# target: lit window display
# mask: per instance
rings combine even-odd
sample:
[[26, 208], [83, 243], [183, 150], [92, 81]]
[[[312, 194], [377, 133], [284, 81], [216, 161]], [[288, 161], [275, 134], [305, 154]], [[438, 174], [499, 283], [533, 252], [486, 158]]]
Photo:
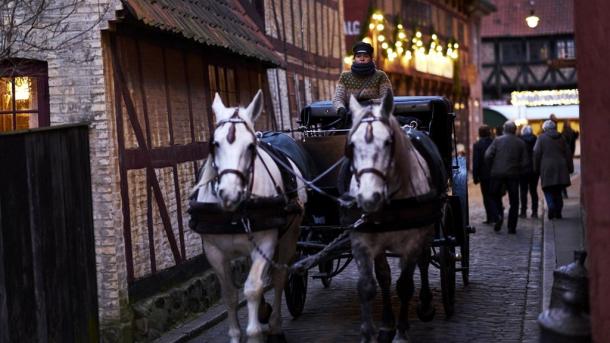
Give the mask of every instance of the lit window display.
[[36, 78], [24, 76], [18, 77], [4, 77], [0, 78], [0, 132], [28, 129], [38, 127], [38, 92]]

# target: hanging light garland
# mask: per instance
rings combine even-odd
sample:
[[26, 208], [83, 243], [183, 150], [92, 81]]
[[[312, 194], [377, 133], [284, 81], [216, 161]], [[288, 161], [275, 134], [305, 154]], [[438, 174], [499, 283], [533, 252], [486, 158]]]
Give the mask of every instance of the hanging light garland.
[[[373, 11], [368, 21], [368, 26], [363, 27], [364, 30], [368, 29], [368, 32], [363, 33], [362, 41], [370, 44], [390, 63], [394, 63], [397, 59], [401, 65], [408, 67], [412, 65], [419, 71], [451, 78], [453, 75], [453, 63], [459, 59], [459, 44], [455, 41], [447, 43], [445, 48], [440, 41], [437, 34], [432, 34], [428, 44], [424, 44], [422, 32], [416, 31], [411, 39], [409, 39], [402, 23], [398, 22], [390, 26], [394, 29], [392, 34], [388, 34], [389, 26], [382, 12], [378, 11]], [[350, 65], [353, 61], [353, 55], [347, 55], [344, 59], [345, 65]]]

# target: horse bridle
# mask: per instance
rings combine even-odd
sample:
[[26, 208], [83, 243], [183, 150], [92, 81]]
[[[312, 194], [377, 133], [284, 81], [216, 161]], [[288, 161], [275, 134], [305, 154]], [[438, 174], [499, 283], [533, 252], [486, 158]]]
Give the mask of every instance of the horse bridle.
[[[229, 174], [234, 174], [240, 179], [244, 188], [251, 188], [251, 184], [252, 180], [251, 177], [254, 166], [255, 159], [257, 154], [256, 145], [251, 148], [251, 161], [247, 170], [247, 174], [240, 170], [236, 169], [227, 168], [220, 171], [214, 161], [215, 157], [215, 152], [218, 142], [210, 139], [209, 154], [212, 159], [212, 166], [216, 172], [216, 176], [215, 178], [217, 186], [222, 176]], [[256, 135], [245, 120], [239, 117], [238, 112], [238, 108], [236, 108], [233, 114], [230, 118], [220, 121], [216, 126], [217, 129], [226, 124], [230, 124], [228, 139], [231, 144], [235, 139], [235, 126], [238, 124], [243, 124], [252, 135], [256, 143]]]
[[372, 123], [377, 121], [382, 123], [387, 128], [390, 133], [390, 158], [385, 172], [373, 167], [369, 168], [365, 168], [358, 170], [355, 168], [353, 160], [353, 153], [354, 145], [351, 141], [351, 133], [348, 137], [346, 144], [345, 155], [350, 161], [350, 167], [355, 177], [358, 184], [360, 184], [360, 179], [363, 174], [370, 173], [375, 175], [382, 179], [387, 185], [387, 175], [386, 173], [392, 163], [392, 156], [394, 155], [395, 143], [394, 135], [387, 118], [381, 117], [375, 117], [372, 112], [369, 112], [359, 121], [352, 131], [352, 134], [358, 130], [359, 126], [366, 123], [367, 125], [365, 137], [365, 142], [370, 143], [374, 140]]

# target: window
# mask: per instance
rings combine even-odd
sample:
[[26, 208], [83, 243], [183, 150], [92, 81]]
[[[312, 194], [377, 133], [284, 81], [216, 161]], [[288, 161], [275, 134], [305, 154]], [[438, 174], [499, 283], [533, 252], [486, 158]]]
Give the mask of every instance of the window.
[[0, 132], [5, 132], [40, 127], [49, 125], [49, 114], [48, 85], [47, 66], [45, 62], [40, 62], [25, 60], [12, 60], [0, 63]]
[[517, 63], [525, 61], [526, 57], [525, 53], [524, 44], [520, 41], [513, 41], [511, 42], [503, 42], [501, 45], [501, 49], [502, 63]]
[[430, 4], [422, 1], [416, 0], [407, 0], [403, 8], [402, 18], [408, 18], [411, 20], [410, 24], [415, 26], [421, 29], [425, 28], [427, 29], [431, 24], [431, 8]]
[[575, 57], [575, 47], [574, 42], [571, 38], [567, 40], [560, 40], [556, 42], [557, 58], [560, 59], [574, 59]]
[[531, 41], [527, 44], [529, 44], [529, 61], [534, 62], [538, 62], [547, 60], [549, 56], [548, 49], [548, 41]]

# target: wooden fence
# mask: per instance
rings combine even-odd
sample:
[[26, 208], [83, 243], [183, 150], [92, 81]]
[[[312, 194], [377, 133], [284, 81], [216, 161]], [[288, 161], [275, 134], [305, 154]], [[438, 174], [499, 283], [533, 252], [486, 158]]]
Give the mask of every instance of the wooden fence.
[[92, 213], [88, 131], [87, 125], [71, 125], [0, 135], [0, 342], [97, 342], [99, 334], [94, 240]]

